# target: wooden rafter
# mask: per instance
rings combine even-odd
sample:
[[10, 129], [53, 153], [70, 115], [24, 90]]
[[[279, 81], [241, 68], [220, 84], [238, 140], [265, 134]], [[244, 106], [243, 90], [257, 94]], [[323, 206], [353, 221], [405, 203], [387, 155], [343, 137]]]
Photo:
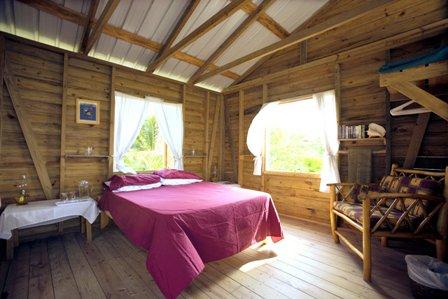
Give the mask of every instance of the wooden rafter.
[[241, 8], [241, 7], [247, 0], [235, 0], [227, 5], [222, 9], [210, 18], [187, 36], [177, 43], [157, 59], [148, 67], [148, 71], [153, 71], [162, 64], [176, 52], [187, 46], [192, 43], [211, 30], [216, 26], [225, 20], [234, 13]]
[[29, 117], [27, 117], [16, 83], [16, 78], [8, 69], [7, 65], [5, 65], [4, 81], [7, 87], [13, 106], [15, 112], [25, 140], [33, 162], [46, 199], [52, 199], [52, 185], [46, 165], [46, 161], [44, 160], [43, 156], [39, 150], [38, 143], [31, 123]]
[[414, 84], [410, 82], [395, 82], [389, 85], [391, 88], [399, 92], [414, 101], [427, 108], [447, 121], [448, 121], [448, 103], [447, 103], [435, 96], [418, 87]]
[[308, 39], [324, 33], [365, 16], [375, 10], [383, 7], [391, 2], [391, 0], [380, 0], [374, 1], [370, 0], [355, 8], [354, 9], [345, 11], [338, 15], [327, 20], [321, 22], [313, 26], [294, 33], [284, 39], [246, 55], [219, 67], [215, 70], [202, 75], [199, 77], [198, 81], [202, 81], [208, 78], [246, 62], [253, 60], [257, 58], [266, 56]]
[[[293, 33], [300, 31], [309, 26], [310, 26], [310, 24], [314, 22], [316, 18], [327, 13], [330, 8], [331, 10], [332, 4], [333, 6], [333, 1], [329, 1], [321, 7], [316, 11], [304, 22], [295, 29], [294, 29]], [[238, 79], [233, 82], [230, 86], [231, 87], [240, 83], [244, 80], [256, 70], [262, 66], [265, 62], [271, 59], [274, 55], [275, 54], [271, 54], [264, 57], [260, 59], [253, 65], [244, 72]], [[282, 39], [290, 35], [288, 34], [288, 35], [283, 37]]]
[[238, 28], [224, 41], [218, 49], [216, 49], [214, 53], [212, 53], [202, 67], [197, 70], [190, 79], [188, 83], [195, 83], [197, 78], [206, 70], [208, 69], [209, 65], [218, 59], [225, 51], [227, 49], [233, 44], [238, 37], [248, 29], [250, 25], [254, 23], [261, 14], [267, 10], [274, 1], [275, 0], [264, 0], [259, 6], [254, 9]]
[[[159, 59], [161, 56], [166, 54], [166, 53], [172, 45], [179, 34], [182, 30], [189, 19], [200, 2], [200, 0], [191, 0], [177, 23], [164, 44], [157, 55], [155, 60]], [[147, 72], [151, 69], [148, 67]]]
[[266, 82], [270, 82], [275, 79], [280, 78], [289, 74], [297, 72], [321, 65], [343, 62], [358, 55], [364, 55], [367, 53], [372, 53], [389, 49], [393, 47], [397, 47], [411, 43], [440, 34], [448, 28], [448, 19], [443, 19], [438, 21], [395, 35], [369, 43], [346, 50], [334, 54], [310, 61], [305, 64], [282, 70], [229, 87], [224, 90], [225, 94], [237, 92], [238, 90], [261, 85]]
[[120, 0], [109, 0], [106, 5], [99, 18], [92, 29], [90, 34], [87, 40], [85, 49], [85, 53], [89, 53], [93, 46], [99, 38], [102, 32], [104, 27], [107, 23], [110, 18], [118, 5]]
[[[277, 22], [269, 16], [266, 12], [263, 12], [258, 15], [257, 20], [263, 26], [274, 34], [281, 39], [288, 37], [291, 34]], [[250, 14], [256, 10], [257, 10], [257, 5], [252, 2], [247, 2], [240, 8], [248, 14]]]
[[[39, 10], [43, 11], [67, 21], [72, 22], [79, 25], [84, 26], [87, 19], [86, 15], [60, 5], [50, 0], [17, 0]], [[103, 29], [103, 33], [112, 37], [125, 41], [134, 45], [137, 45], [155, 52], [158, 53], [162, 47], [160, 43], [114, 26], [106, 24]], [[199, 67], [203, 65], [204, 61], [184, 52], [178, 51], [172, 56], [179, 60]], [[240, 76], [232, 71], [226, 71], [221, 74], [234, 80]], [[216, 65], [211, 65], [208, 69], [215, 69]]]
[[88, 38], [90, 34], [97, 9], [98, 8], [99, 0], [92, 0], [90, 5], [89, 10], [83, 30], [83, 32], [81, 42], [81, 46], [79, 50], [80, 53], [84, 53], [87, 54], [85, 51], [87, 46]]

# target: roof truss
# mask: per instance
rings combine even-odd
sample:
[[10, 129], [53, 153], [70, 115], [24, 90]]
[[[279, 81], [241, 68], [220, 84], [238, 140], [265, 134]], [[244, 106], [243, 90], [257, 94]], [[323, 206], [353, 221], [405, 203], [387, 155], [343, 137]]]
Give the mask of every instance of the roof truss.
[[[87, 16], [78, 12], [58, 4], [50, 0], [17, 0], [39, 10], [44, 11], [50, 14], [58, 17], [64, 20], [69, 21], [82, 26], [86, 25]], [[110, 36], [144, 48], [148, 49], [157, 53], [161, 50], [162, 46], [160, 43], [143, 37], [139, 35], [122, 29], [111, 25], [105, 24], [103, 28], [103, 33]], [[178, 51], [172, 56], [179, 60], [199, 67], [203, 65], [204, 61], [184, 52]], [[240, 76], [232, 71], [226, 71], [221, 74], [234, 80]], [[208, 69], [215, 69], [216, 65], [211, 65]], [[96, 23], [96, 19], [91, 22]]]
[[263, 13], [266, 11], [275, 0], [264, 0], [256, 9], [251, 11], [251, 12], [240, 26], [227, 38], [215, 52], [211, 54], [207, 60], [193, 75], [190, 79], [188, 83], [195, 83], [198, 77], [215, 61], [235, 42], [238, 37], [248, 29], [250, 25], [254, 23], [259, 17]]
[[[334, 3], [333, 1], [329, 1], [311, 15], [306, 21], [301, 24], [295, 29], [294, 29], [293, 33], [300, 31], [307, 27], [319, 16], [328, 12], [329, 8], [330, 10]], [[271, 54], [260, 59], [253, 65], [249, 68], [236, 80], [230, 85], [230, 87], [236, 85], [240, 83], [244, 80], [256, 70], [263, 65], [263, 64], [274, 56], [274, 54]], [[290, 35], [289, 34], [283, 38], [281, 39], [285, 38]], [[302, 57], [302, 52], [301, 55]]]
[[423, 106], [444, 119], [448, 122], [448, 103], [447, 103], [417, 86], [412, 82], [446, 75], [448, 74], [448, 61], [441, 61], [443, 62], [438, 62], [402, 70], [398, 72], [380, 74], [380, 86], [391, 88], [395, 90]]
[[99, 2], [99, 0], [92, 0], [89, 9], [88, 15], [84, 26], [82, 38], [81, 46], [79, 50], [82, 53], [86, 53], [86, 49], [89, 35], [91, 31], [93, 24], [93, 23], [98, 6]]
[[232, 15], [238, 10], [239, 10], [244, 3], [250, 0], [235, 0], [227, 5], [192, 32], [180, 41], [170, 48], [162, 55], [157, 59], [148, 67], [148, 71], [153, 71], [162, 64], [168, 59], [176, 52], [180, 50], [189, 45], [195, 41]]
[[118, 5], [120, 0], [109, 0], [101, 14], [100, 18], [98, 20], [94, 25], [86, 43], [85, 53], [89, 53], [93, 46], [99, 38], [102, 32], [104, 27], [108, 22], [108, 21], [112, 15]]
[[[200, 2], [200, 0], [191, 0], [187, 7], [186, 8], [178, 22], [170, 34], [168, 38], [156, 57], [155, 61], [157, 61], [161, 56], [165, 55], [170, 48], [177, 37], [189, 19]], [[146, 71], [150, 71], [150, 67], [148, 67]]]
[[208, 78], [230, 69], [245, 62], [253, 60], [257, 58], [266, 56], [313, 37], [343, 25], [349, 22], [363, 17], [374, 9], [377, 9], [391, 2], [391, 0], [369, 0], [356, 8], [342, 13], [336, 16], [308, 28], [295, 32], [288, 37], [282, 40], [246, 55], [224, 65], [199, 77], [197, 81], [202, 81]]

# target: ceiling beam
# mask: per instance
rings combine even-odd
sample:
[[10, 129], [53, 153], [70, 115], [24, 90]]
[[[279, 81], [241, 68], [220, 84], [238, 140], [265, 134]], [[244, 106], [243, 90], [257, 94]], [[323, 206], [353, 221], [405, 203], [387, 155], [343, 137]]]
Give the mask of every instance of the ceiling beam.
[[423, 106], [447, 121], [448, 121], [448, 103], [445, 102], [437, 97], [418, 87], [414, 83], [410, 82], [395, 82], [389, 85], [391, 88], [399, 92], [407, 97]]
[[87, 44], [88, 38], [92, 28], [99, 2], [99, 0], [91, 0], [91, 4], [90, 5], [89, 10], [84, 27], [81, 42], [81, 47], [79, 48], [79, 52], [87, 54], [85, 51]]
[[[308, 26], [318, 17], [328, 12], [328, 10], [332, 7], [335, 2], [333, 1], [329, 1], [323, 5], [293, 31], [293, 33], [297, 32], [301, 30], [302, 30]], [[240, 83], [244, 80], [256, 70], [261, 67], [264, 63], [272, 58], [275, 54], [271, 54], [264, 57], [260, 59], [243, 73], [238, 79], [233, 82], [230, 86], [231, 87]], [[286, 38], [287, 36], [283, 37]]]
[[[277, 22], [272, 18], [265, 12], [263, 12], [257, 17], [257, 21], [267, 29], [281, 39], [288, 37], [291, 34]], [[257, 9], [257, 5], [252, 2], [247, 2], [240, 8], [248, 14], [250, 14]]]
[[195, 41], [232, 15], [238, 10], [239, 10], [244, 3], [250, 0], [236, 0], [226, 5], [223, 9], [222, 9], [214, 15], [192, 32], [172, 47], [157, 59], [148, 67], [148, 71], [153, 71], [157, 68], [162, 64], [176, 52], [187, 46]]
[[194, 84], [199, 76], [206, 70], [207, 70], [210, 64], [211, 64], [219, 58], [235, 41], [243, 33], [256, 21], [260, 14], [267, 10], [275, 0], [264, 0], [256, 9], [251, 12], [243, 22], [223, 43], [211, 54], [207, 60], [193, 75], [188, 82]]
[[113, 13], [118, 5], [120, 0], [109, 0], [106, 5], [101, 14], [98, 20], [92, 29], [87, 41], [85, 49], [85, 54], [89, 53], [93, 46], [99, 38], [102, 32], [104, 27], [108, 22]]
[[369, 43], [317, 59], [308, 62], [291, 68], [281, 70], [264, 76], [240, 83], [240, 84], [226, 88], [222, 93], [227, 94], [240, 91], [239, 90], [261, 85], [264, 83], [269, 82], [287, 75], [321, 65], [339, 63], [361, 55], [366, 55], [370, 53], [374, 53], [398, 47], [415, 42], [438, 35], [448, 29], [448, 18], [446, 18], [411, 30]]
[[[190, 2], [184, 11], [182, 15], [172, 31], [171, 32], [168, 38], [157, 55], [155, 60], [159, 59], [162, 55], [165, 55], [182, 30], [189, 19], [200, 2], [200, 0], [191, 0]], [[149, 70], [149, 66], [147, 70], [148, 72]]]
[[[86, 15], [60, 5], [50, 0], [17, 0], [28, 5], [36, 9], [41, 10], [65, 20], [79, 25], [84, 26], [87, 19]], [[127, 42], [134, 45], [137, 45], [157, 53], [161, 50], [162, 46], [160, 43], [143, 37], [139, 35], [111, 25], [106, 24], [103, 29], [103, 33], [110, 36]], [[178, 51], [172, 56], [179, 60], [199, 67], [203, 65], [204, 61], [184, 52]], [[232, 71], [226, 71], [221, 74], [234, 80], [240, 76]], [[216, 65], [210, 65], [209, 69], [215, 69]]]
[[365, 0], [363, 4], [353, 9], [345, 11], [336, 16], [319, 23], [311, 27], [295, 32], [288, 37], [282, 40], [260, 49], [219, 67], [215, 70], [202, 75], [199, 77], [198, 81], [202, 81], [208, 78], [246, 62], [257, 58], [266, 56], [308, 39], [324, 33], [365, 16], [373, 10], [381, 8], [393, 1], [389, 0]]

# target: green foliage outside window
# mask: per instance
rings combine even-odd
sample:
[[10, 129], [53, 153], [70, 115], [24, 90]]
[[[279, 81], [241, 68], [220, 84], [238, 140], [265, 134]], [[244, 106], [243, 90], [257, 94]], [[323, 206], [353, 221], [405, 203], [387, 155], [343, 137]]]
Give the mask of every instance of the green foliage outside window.
[[322, 157], [324, 150], [319, 136], [315, 137], [315, 138], [307, 136], [300, 132], [287, 131], [277, 128], [269, 131], [268, 136], [269, 143], [268, 146], [267, 166], [268, 170], [272, 170], [286, 172], [313, 173], [319, 173], [322, 166]]
[[136, 140], [131, 148], [124, 157], [124, 161], [127, 166], [131, 167], [136, 171], [154, 170], [164, 168], [164, 147], [165, 145], [160, 135], [155, 116], [150, 116], [145, 122]]

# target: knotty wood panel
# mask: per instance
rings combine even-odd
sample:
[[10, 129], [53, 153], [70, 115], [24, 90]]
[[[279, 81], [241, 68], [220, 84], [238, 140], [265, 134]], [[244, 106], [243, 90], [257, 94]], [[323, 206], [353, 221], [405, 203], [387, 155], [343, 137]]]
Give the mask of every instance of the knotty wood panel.
[[[447, 17], [447, 0], [410, 0], [408, 1], [395, 1], [389, 5], [385, 11], [377, 11], [365, 17], [332, 30], [308, 40], [306, 57], [308, 62], [348, 49], [398, 34]], [[340, 123], [348, 125], [376, 123], [386, 126], [386, 90], [378, 86], [378, 69], [386, 62], [386, 53], [382, 51], [349, 58], [340, 65]], [[293, 176], [285, 176], [281, 178], [284, 182], [283, 188], [276, 184], [272, 184], [272, 174], [266, 174], [265, 179], [265, 190], [272, 194], [279, 211], [286, 214], [318, 221], [328, 222], [328, 196], [315, 191], [305, 190], [290, 192], [310, 178]], [[330, 64], [290, 73], [267, 82], [267, 101], [292, 98], [335, 88], [334, 64]], [[440, 168], [448, 162], [441, 157], [447, 156], [447, 123], [442, 121], [436, 116], [432, 116], [419, 156], [436, 156], [440, 158], [428, 160], [424, 157], [417, 159], [417, 166]], [[245, 79], [247, 81], [299, 65], [301, 60], [299, 45], [295, 45], [274, 55]], [[405, 116], [392, 119], [392, 162], [403, 163], [415, 120], [415, 116]], [[262, 96], [262, 87], [259, 85], [245, 90], [245, 116], [244, 137], [247, 133], [247, 127], [259, 108]], [[415, 56], [440, 45], [442, 37], [438, 36], [428, 41], [422, 41], [412, 46], [400, 48], [391, 53], [392, 60]], [[361, 0], [342, 0], [334, 2], [307, 23], [311, 26], [363, 3]], [[238, 140], [238, 91], [225, 96], [226, 108], [230, 113], [230, 132], [234, 140]], [[243, 174], [243, 185], [255, 189], [261, 189], [261, 178], [252, 176], [253, 163], [250, 154], [245, 146], [245, 156]], [[373, 179], [377, 180], [388, 171], [385, 166], [386, 158], [384, 154], [374, 154], [373, 159]], [[448, 96], [445, 80], [438, 78], [428, 83], [439, 97]], [[340, 155], [339, 160], [341, 179], [347, 178], [347, 155]], [[225, 168], [226, 174], [231, 171], [231, 157], [228, 143], [226, 147]], [[403, 97], [391, 94], [392, 107], [402, 103]], [[313, 186], [318, 188], [318, 182], [314, 178]]]
[[[65, 71], [65, 90], [63, 85], [64, 57], [63, 51], [45, 46], [41, 47], [5, 36], [7, 61], [10, 71], [17, 79], [20, 96], [25, 105], [27, 116], [32, 125], [40, 150], [45, 161], [53, 188], [53, 197], [58, 198], [60, 191], [75, 191], [80, 180], [85, 179], [92, 185], [94, 197], [102, 192], [101, 184], [108, 177], [108, 160], [92, 158], [77, 159], [67, 158], [63, 166], [60, 170], [61, 150], [62, 96], [65, 91], [65, 135], [63, 147], [68, 154], [79, 153], [83, 154], [88, 146], [93, 146], [95, 155], [109, 155], [112, 68], [112, 64], [67, 53], [67, 61]], [[29, 182], [30, 201], [44, 198], [38, 178], [7, 89], [3, 87], [3, 103], [1, 111], [2, 126], [0, 158], [0, 196], [4, 203], [12, 203], [17, 194], [16, 185], [22, 174], [26, 174]], [[185, 157], [185, 169], [203, 175], [205, 157], [205, 114], [207, 93], [209, 93], [209, 127], [212, 128], [215, 108], [219, 95], [200, 88], [188, 86], [185, 93], [185, 115], [184, 119], [185, 133], [185, 155], [194, 147], [197, 157]], [[179, 103], [184, 102], [182, 90], [184, 84], [120, 66], [115, 66], [114, 86], [115, 90], [142, 97], [148, 95]], [[100, 101], [101, 117], [100, 125], [96, 126], [75, 123], [77, 97]], [[219, 151], [221, 147], [220, 138], [215, 138], [212, 165], [218, 165]], [[64, 187], [59, 187], [61, 170], [63, 174]]]

